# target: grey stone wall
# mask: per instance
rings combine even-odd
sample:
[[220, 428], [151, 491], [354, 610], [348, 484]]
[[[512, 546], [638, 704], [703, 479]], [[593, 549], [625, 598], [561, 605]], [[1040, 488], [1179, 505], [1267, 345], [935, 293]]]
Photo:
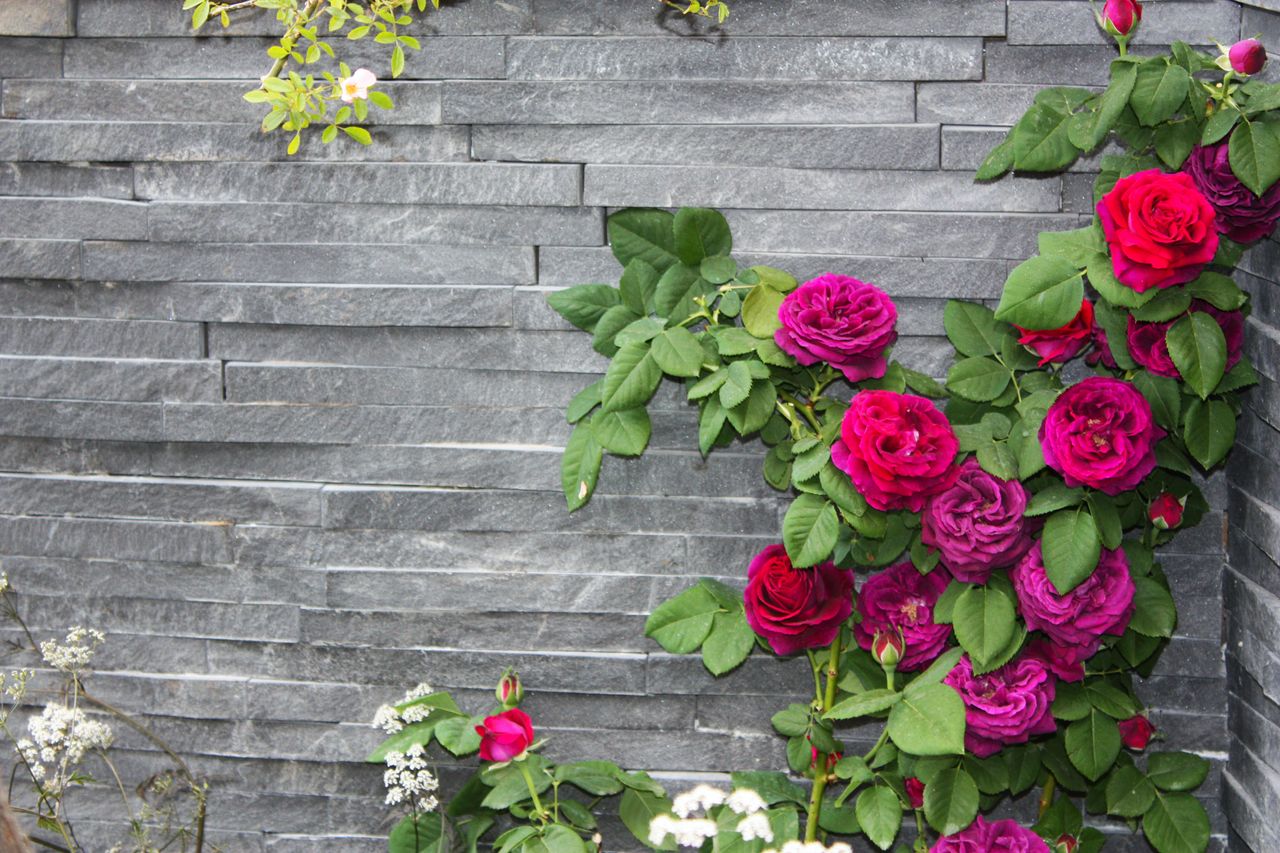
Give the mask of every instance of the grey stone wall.
[[[229, 850], [381, 850], [380, 773], [358, 761], [379, 737], [366, 723], [375, 707], [423, 679], [478, 703], [504, 665], [518, 665], [533, 694], [527, 705], [556, 756], [613, 757], [626, 766], [678, 773], [784, 765], [768, 714], [808, 689], [796, 672], [756, 658], [734, 677], [713, 681], [696, 660], [667, 656], [640, 636], [647, 609], [700, 574], [740, 580], [750, 555], [777, 536], [780, 509], [748, 447], [699, 459], [693, 417], [674, 388], [662, 390], [652, 450], [638, 462], [609, 461], [591, 507], [569, 517], [558, 490], [563, 405], [602, 368], [585, 335], [569, 329], [544, 304], [549, 289], [617, 276], [602, 228], [607, 209], [629, 205], [712, 205], [727, 210], [740, 255], [806, 276], [833, 269], [879, 283], [900, 303], [903, 362], [940, 375], [948, 353], [940, 317], [946, 297], [992, 299], [1041, 229], [1074, 227], [1088, 213], [1089, 163], [1064, 176], [974, 186], [971, 171], [1043, 84], [1100, 85], [1110, 50], [1077, 0], [735, 0], [727, 37], [644, 4], [595, 0], [469, 0], [429, 17], [431, 35], [401, 81], [382, 86], [397, 102], [368, 147], [310, 144], [293, 160], [254, 130], [260, 112], [239, 96], [262, 73], [272, 20], [250, 15], [224, 36], [191, 39], [172, 0], [0, 0], [0, 350], [0, 554], [41, 637], [83, 622], [109, 631], [98, 690], [148, 720], [214, 780], [210, 822]], [[1220, 763], [1228, 748], [1221, 612], [1224, 516], [1215, 512], [1164, 556], [1184, 619], [1157, 672], [1142, 689], [1168, 742], [1216, 760], [1204, 797], [1223, 845]], [[1241, 609], [1277, 614], [1274, 457], [1276, 302], [1259, 289], [1252, 347], [1267, 380], [1244, 424], [1232, 547], [1239, 564], [1226, 587]], [[1276, 813], [1276, 631], [1233, 626], [1236, 782], [1228, 800], [1247, 840], [1267, 830], [1248, 812]], [[1227, 0], [1150, 2], [1140, 45], [1188, 35], [1229, 39], [1275, 21]], [[138, 777], [155, 763], [146, 743], [122, 730], [118, 753]], [[1253, 273], [1275, 279], [1275, 253], [1254, 256]], [[113, 805], [88, 798], [82, 815], [105, 814]], [[1221, 476], [1209, 484], [1216, 508], [1227, 501]]]

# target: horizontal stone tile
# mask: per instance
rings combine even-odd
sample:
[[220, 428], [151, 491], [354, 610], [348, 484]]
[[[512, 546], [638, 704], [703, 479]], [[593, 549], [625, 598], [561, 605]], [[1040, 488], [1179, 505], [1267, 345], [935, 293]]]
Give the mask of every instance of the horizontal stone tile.
[[[246, 715], [246, 696], [249, 680], [245, 678], [222, 678], [184, 674], [106, 673], [99, 672], [93, 674], [92, 687], [94, 695], [131, 714], [158, 714], [166, 716], [215, 719], [242, 718]], [[144, 756], [122, 752], [119, 766], [122, 772]]]
[[948, 125], [990, 125], [1013, 126], [1032, 103], [1041, 86], [1019, 83], [958, 83], [938, 82], [919, 84], [917, 101], [917, 120]]
[[222, 369], [220, 363], [208, 360], [106, 359], [0, 356], [0, 396], [152, 402], [163, 401], [211, 402], [222, 398]]
[[75, 279], [81, 276], [81, 244], [73, 240], [55, 240], [12, 238], [0, 238], [0, 267], [6, 275], [35, 279]]
[[240, 603], [233, 604], [123, 597], [100, 597], [88, 602], [62, 595], [46, 597], [22, 595], [19, 600], [24, 620], [35, 631], [42, 629], [57, 632], [67, 625], [81, 623], [91, 625], [109, 635], [119, 632], [164, 637], [214, 638], [284, 642], [297, 642], [300, 637], [300, 614], [298, 608]]
[[[254, 80], [268, 71], [272, 62], [265, 52], [279, 39], [261, 38], [203, 39], [194, 41], [169, 38], [116, 38], [79, 38], [67, 43], [62, 75], [67, 78], [172, 79], [221, 79]], [[503, 78], [504, 74], [503, 39], [496, 37], [465, 37], [431, 36], [423, 39], [427, 46], [421, 51], [409, 51], [400, 80], [433, 79]], [[341, 57], [352, 68], [367, 67], [382, 80], [391, 81], [390, 51], [370, 39], [342, 45]]]
[[[58, 39], [27, 37], [0, 36], [0, 78], [57, 77], [61, 74], [63, 48], [64, 42]], [[0, 21], [6, 20], [5, 16], [16, 14], [7, 9], [0, 11]]]
[[373, 233], [386, 243], [427, 243], [453, 245], [601, 245], [604, 241], [603, 212], [592, 208], [532, 206], [451, 206], [370, 203], [355, 205], [259, 202], [225, 203], [154, 202], [145, 208], [150, 224], [148, 239], [165, 242], [365, 243]]
[[162, 404], [94, 401], [68, 401], [10, 398], [0, 408], [0, 435], [57, 438], [99, 439], [141, 442], [161, 440], [163, 428]]
[[[257, 124], [265, 112], [261, 105], [243, 101], [244, 92], [256, 86], [256, 73], [250, 81], [126, 80], [6, 80], [0, 88], [1, 117], [8, 118], [89, 121], [119, 121], [123, 115], [138, 121], [174, 121], [179, 118], [174, 105], [183, 104], [181, 119], [199, 122], [229, 122]], [[382, 125], [428, 125], [440, 123], [440, 84], [433, 82], [390, 82], [381, 87], [395, 102], [394, 110], [371, 110], [370, 122]]]
[[309, 484], [260, 484], [253, 481], [169, 479], [126, 477], [71, 477], [40, 475], [0, 474], [0, 515], [60, 515], [88, 517], [139, 518], [207, 523], [234, 523], [256, 522], [273, 524], [316, 525], [321, 523], [321, 487]]
[[155, 561], [177, 563], [230, 563], [229, 530], [222, 526], [133, 521], [82, 519], [55, 519], [0, 516], [0, 549], [7, 555], [93, 558]]
[[66, 356], [177, 359], [189, 359], [202, 357], [203, 333], [199, 324], [174, 322], [0, 317], [0, 353], [16, 355], [51, 355]]
[[[255, 122], [243, 122], [232, 124], [163, 122], [0, 120], [0, 159], [23, 161], [225, 161], [233, 152], [236, 159], [256, 161], [304, 160], [441, 162], [467, 160], [469, 146], [467, 128], [455, 126], [370, 127], [373, 145], [365, 146], [346, 142], [324, 145], [317, 138], [305, 139], [298, 153], [290, 158], [286, 152], [287, 144], [275, 135], [263, 135]], [[131, 169], [116, 169], [128, 175], [127, 190], [111, 197], [132, 197]], [[28, 170], [34, 167], [28, 162], [21, 167]]]
[[[0, 195], [23, 196], [89, 197], [120, 199], [133, 199], [133, 174], [130, 166], [105, 166], [31, 162], [0, 162]], [[25, 274], [6, 271], [6, 275], [17, 276]]]
[[912, 122], [915, 118], [913, 86], [905, 83], [723, 81], [714, 87], [695, 87], [664, 81], [550, 82], [465, 82], [446, 82], [443, 97], [443, 120], [448, 123], [500, 124], [817, 124], [844, 123], [853, 115], [865, 123]]
[[75, 34], [75, 3], [71, 0], [6, 0], [4, 8], [0, 9], [0, 35], [55, 37], [71, 36]]
[[374, 284], [528, 284], [534, 280], [534, 261], [532, 248], [512, 247], [317, 244], [151, 243], [90, 241], [83, 244], [85, 277], [98, 280], [250, 282], [273, 281], [281, 283], [345, 281]]
[[1060, 179], [1055, 177], [1027, 183], [975, 184], [967, 175], [933, 172], [891, 172], [840, 170], [795, 170], [725, 167], [672, 167], [589, 165], [585, 169], [584, 204], [669, 207], [694, 205], [717, 207], [921, 211], [985, 211], [1056, 212], [1059, 208]]
[[[1008, 16], [1008, 43], [1013, 44], [1106, 44], [1110, 38], [1099, 30], [1090, 10], [1065, 0], [1010, 0]], [[1137, 44], [1168, 44], [1177, 39], [1215, 38], [1226, 43], [1234, 40], [1239, 30], [1240, 6], [1229, 0], [1178, 2], [1172, 0], [1157, 4], [1155, 11], [1160, 12], [1147, 17], [1138, 28], [1134, 38]]]
[[[920, 169], [935, 168], [938, 161], [937, 126], [919, 124], [838, 125], [758, 125], [744, 128], [731, 125], [663, 124], [625, 125], [493, 125], [476, 125], [472, 129], [472, 150], [476, 159], [539, 162], [614, 163], [668, 165], [673, 151], [695, 151], [713, 136], [718, 148], [732, 152], [732, 161], [735, 165], [810, 168]], [[2, 153], [4, 125], [0, 122], [0, 149]]]
[[908, 38], [853, 39], [845, 38], [813, 38], [802, 40], [728, 36], [713, 41], [699, 39], [514, 37], [507, 44], [507, 78], [513, 80], [743, 80], [854, 80], [859, 81], [980, 79], [982, 75], [982, 42], [975, 38], [916, 39]]
[[19, 198], [0, 198], [0, 237], [21, 237], [51, 239], [101, 239], [136, 240], [147, 239], [147, 206], [136, 202], [81, 199]]

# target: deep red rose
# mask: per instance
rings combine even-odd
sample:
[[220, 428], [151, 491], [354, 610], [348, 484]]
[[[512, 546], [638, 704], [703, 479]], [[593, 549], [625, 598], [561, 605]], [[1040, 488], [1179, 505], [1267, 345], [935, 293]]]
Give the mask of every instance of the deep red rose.
[[1062, 474], [1069, 487], [1090, 486], [1113, 496], [1133, 488], [1155, 468], [1155, 443], [1166, 434], [1154, 422], [1150, 403], [1129, 383], [1115, 378], [1092, 376], [1063, 391], [1049, 408], [1038, 434], [1047, 465]]
[[[1135, 320], [1130, 314], [1127, 318], [1127, 342], [1131, 356], [1136, 363], [1156, 375], [1180, 379], [1181, 375], [1169, 352], [1167, 341], [1167, 332], [1181, 317], [1161, 322], [1147, 322]], [[1239, 311], [1222, 311], [1206, 301], [1196, 299], [1192, 301], [1189, 311], [1205, 313], [1214, 318], [1223, 331], [1227, 349], [1227, 370], [1237, 364], [1242, 356], [1244, 337], [1244, 315]]]
[[1177, 527], [1181, 524], [1185, 505], [1185, 498], [1181, 499], [1168, 492], [1162, 492], [1151, 503], [1148, 510], [1148, 517], [1154, 526], [1163, 530], [1169, 530]]
[[945, 416], [926, 398], [876, 389], [855, 394], [842, 422], [840, 436], [832, 446], [832, 463], [850, 475], [854, 486], [874, 508], [882, 510], [908, 509], [919, 513], [929, 496], [939, 493], [955, 481], [959, 471], [954, 464], [959, 445], [954, 432]]
[[1064, 363], [1073, 358], [1092, 341], [1094, 324], [1094, 308], [1092, 303], [1086, 299], [1082, 303], [1081, 309], [1073, 319], [1061, 327], [1050, 330], [1036, 330], [1015, 326], [1022, 333], [1018, 341], [1040, 356], [1039, 367], [1051, 363]]
[[1195, 146], [1183, 167], [1184, 171], [1191, 176], [1197, 187], [1213, 207], [1216, 213], [1215, 226], [1220, 233], [1237, 242], [1250, 244], [1271, 234], [1280, 220], [1280, 182], [1275, 183], [1260, 196], [1256, 195], [1237, 178], [1229, 165], [1229, 138], [1210, 146]]
[[1233, 70], [1240, 74], [1247, 75], [1257, 74], [1265, 66], [1267, 59], [1266, 50], [1260, 41], [1251, 38], [1239, 41], [1228, 50], [1228, 59]]
[[925, 784], [919, 779], [915, 777], [908, 777], [904, 782], [905, 790], [912, 808], [917, 809], [923, 809]]
[[807, 649], [827, 646], [833, 641], [843, 622], [851, 615], [853, 607], [853, 576], [851, 571], [839, 569], [828, 561], [811, 568], [794, 569], [783, 545], [770, 545], [753, 559], [748, 570], [748, 582], [744, 592], [745, 615], [751, 628], [768, 642], [778, 655], [790, 655]]
[[[951, 580], [945, 568], [939, 567], [927, 575], [921, 575], [908, 560], [870, 576], [859, 590], [857, 608], [861, 618], [854, 628], [855, 639], [862, 648], [875, 651], [877, 643], [893, 645], [898, 656], [894, 663], [897, 669], [906, 672], [925, 668], [943, 651], [951, 631], [950, 625], [934, 623], [933, 608]], [[876, 658], [887, 665], [887, 659]]]
[[1118, 723], [1123, 744], [1128, 748], [1139, 751], [1145, 749], [1155, 731], [1154, 727], [1145, 715], [1136, 715]]
[[1122, 36], [1128, 35], [1142, 18], [1142, 4], [1136, 0], [1106, 0], [1102, 13], [1102, 25], [1110, 34]]
[[1085, 358], [1087, 365], [1094, 366], [1100, 363], [1104, 366], [1111, 369], [1117, 369], [1117, 364], [1110, 348], [1106, 333], [1101, 324], [1095, 324], [1092, 336], [1093, 349]]
[[482, 737], [479, 749], [480, 758], [485, 761], [504, 762], [516, 759], [523, 755], [534, 740], [534, 732], [530, 717], [523, 711], [517, 708], [511, 708], [493, 716], [486, 717], [482, 725], [475, 727], [475, 731]]
[[1140, 293], [1153, 288], [1165, 288], [1189, 282], [1196, 278], [1216, 254], [1218, 243], [1214, 209], [1186, 173], [1166, 174], [1157, 169], [1150, 169], [1119, 179], [1112, 190], [1098, 201], [1097, 211], [1110, 251], [1114, 275], [1123, 284]]

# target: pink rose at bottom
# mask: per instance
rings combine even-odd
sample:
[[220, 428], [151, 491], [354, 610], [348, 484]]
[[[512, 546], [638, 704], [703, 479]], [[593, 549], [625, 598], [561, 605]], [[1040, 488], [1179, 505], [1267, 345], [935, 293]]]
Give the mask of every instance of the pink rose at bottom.
[[991, 672], [979, 675], [974, 673], [968, 655], [964, 656], [943, 681], [959, 692], [966, 708], [965, 748], [979, 757], [986, 757], [996, 753], [1005, 745], [1024, 743], [1034, 735], [1053, 733], [1057, 727], [1050, 710], [1055, 694], [1055, 678], [1041, 658], [1024, 653], [1013, 661]]
[[1032, 831], [1011, 820], [989, 822], [979, 814], [970, 826], [958, 833], [940, 838], [930, 849], [930, 853], [1051, 853], [1048, 844]]
[[942, 652], [951, 633], [950, 625], [934, 623], [933, 608], [950, 581], [950, 575], [940, 566], [927, 575], [921, 575], [910, 562], [902, 562], [869, 577], [859, 591], [856, 607], [862, 619], [855, 625], [855, 639], [863, 649], [871, 650], [876, 636], [901, 636], [905, 648], [896, 664], [898, 670], [906, 672], [925, 668]]

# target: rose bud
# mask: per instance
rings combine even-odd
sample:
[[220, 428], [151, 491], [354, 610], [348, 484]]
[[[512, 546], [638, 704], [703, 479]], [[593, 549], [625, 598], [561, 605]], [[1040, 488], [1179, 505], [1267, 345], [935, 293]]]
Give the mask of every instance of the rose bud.
[[1124, 37], [1129, 35], [1142, 17], [1142, 4], [1136, 0], [1106, 0], [1101, 15], [1099, 23], [1105, 31], [1114, 36]]
[[1232, 69], [1236, 72], [1243, 75], [1253, 75], [1262, 70], [1267, 60], [1267, 53], [1261, 42], [1256, 39], [1246, 39], [1235, 43], [1228, 51], [1228, 56]]
[[481, 725], [474, 728], [481, 737], [479, 753], [482, 760], [500, 763], [523, 758], [534, 739], [534, 733], [530, 717], [518, 708], [512, 708], [493, 716], [486, 717]]
[[1186, 498], [1180, 499], [1168, 492], [1163, 492], [1155, 498], [1149, 506], [1148, 515], [1149, 519], [1155, 527], [1161, 530], [1168, 530], [1178, 527], [1181, 522], [1184, 510]]
[[1078, 846], [1078, 838], [1069, 834], [1063, 834], [1056, 841], [1053, 848], [1053, 853], [1074, 853]]
[[1139, 751], [1145, 749], [1155, 731], [1155, 727], [1151, 723], [1146, 716], [1139, 714], [1118, 723], [1118, 727], [1120, 732], [1123, 744], [1128, 748]]
[[523, 698], [523, 690], [519, 676], [514, 670], [508, 669], [503, 673], [495, 690], [495, 696], [505, 709], [515, 708]]
[[923, 809], [925, 784], [919, 779], [915, 777], [908, 777], [904, 782], [906, 794], [913, 809]]
[[894, 671], [905, 652], [905, 643], [900, 633], [877, 632], [872, 640], [871, 651], [873, 658], [888, 672]]

